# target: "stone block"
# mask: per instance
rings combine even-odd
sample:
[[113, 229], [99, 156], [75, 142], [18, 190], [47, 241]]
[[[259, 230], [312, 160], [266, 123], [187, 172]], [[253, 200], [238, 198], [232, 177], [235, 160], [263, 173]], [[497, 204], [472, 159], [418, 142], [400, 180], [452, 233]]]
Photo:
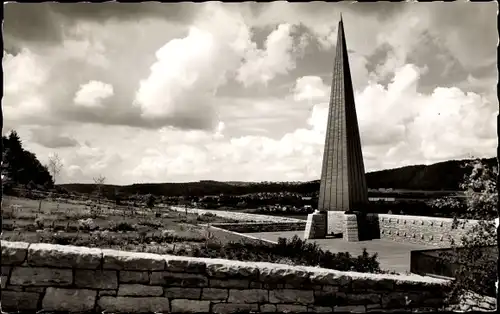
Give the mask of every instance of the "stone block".
[[339, 287], [338, 286], [326, 285], [322, 287], [321, 291], [326, 292], [337, 292], [339, 291]]
[[45, 311], [58, 311], [81, 312], [85, 312], [94, 310], [95, 302], [97, 294], [97, 291], [93, 290], [79, 289], [67, 289], [48, 287], [42, 302], [42, 306]]
[[345, 223], [344, 218], [344, 211], [327, 211], [327, 234], [335, 234], [344, 233], [345, 231], [345, 226], [344, 228]]
[[373, 293], [356, 294], [352, 294], [348, 293], [347, 296], [348, 303], [351, 305], [362, 305], [372, 303], [380, 303], [381, 299], [380, 295]]
[[385, 279], [373, 280], [375, 279], [357, 279], [352, 281], [351, 285], [353, 290], [362, 291], [393, 291], [395, 288], [395, 284], [393, 280]]
[[152, 272], [150, 278], [150, 284], [153, 285], [174, 286], [187, 287], [204, 287], [208, 286], [208, 278], [200, 274], [181, 273], [163, 272]]
[[5, 289], [11, 291], [15, 291], [20, 292], [24, 291], [24, 287], [23, 286], [13, 285], [8, 284]]
[[210, 301], [191, 300], [187, 299], [174, 299], [176, 300], [172, 300], [171, 304], [173, 313], [209, 313], [210, 309]]
[[120, 284], [118, 291], [118, 296], [162, 296], [163, 294], [163, 287], [159, 286], [152, 286], [137, 284]]
[[46, 291], [46, 287], [24, 287], [24, 291], [29, 292], [44, 293]]
[[201, 297], [202, 300], [226, 300], [228, 297], [229, 293], [227, 289], [211, 288], [203, 288], [202, 294]]
[[411, 300], [406, 293], [400, 292], [393, 292], [382, 296], [382, 307], [386, 309], [395, 309], [404, 308], [410, 305], [411, 301]]
[[150, 278], [149, 277], [149, 273], [144, 271], [120, 271], [119, 274], [119, 282], [122, 283], [138, 283], [145, 284], [149, 283]]
[[309, 275], [310, 281], [314, 284], [322, 285], [343, 286], [348, 286], [351, 282], [351, 278], [337, 274], [333, 273], [323, 272], [314, 272], [316, 273], [311, 273], [310, 277]]
[[9, 276], [11, 267], [9, 266], [1, 266], [1, 275], [4, 276]]
[[307, 307], [303, 305], [289, 304], [277, 304], [277, 311], [281, 313], [302, 313], [307, 312]]
[[1, 259], [2, 265], [20, 265], [26, 260], [29, 244], [30, 243], [20, 242], [1, 241]]
[[106, 296], [116, 296], [117, 294], [117, 290], [103, 290], [99, 291], [98, 295], [99, 297]]
[[250, 282], [249, 288], [252, 289], [259, 289], [263, 288], [263, 283], [257, 282], [251, 281], [253, 282]]
[[314, 303], [314, 291], [304, 290], [280, 289], [278, 290], [271, 290], [269, 293], [269, 303], [289, 303], [310, 304]]
[[164, 288], [164, 295], [166, 298], [173, 299], [200, 299], [201, 293], [201, 288], [189, 288], [175, 287], [172, 287], [168, 288]]
[[204, 273], [206, 269], [206, 263], [197, 259], [181, 258], [177, 259], [169, 258], [166, 261], [166, 266], [165, 270], [172, 272], [195, 273]]
[[71, 269], [61, 269], [43, 268], [19, 267], [15, 267], [12, 271], [10, 279], [10, 283], [13, 285], [34, 286], [60, 286], [71, 285], [73, 282], [73, 275]]
[[214, 304], [213, 307], [212, 312], [215, 314], [223, 314], [238, 313], [254, 311], [254, 312], [259, 310], [259, 308], [258, 304], [244, 304], [224, 303], [217, 303], [219, 304]]
[[129, 252], [119, 251], [115, 250], [103, 249], [103, 269], [126, 270], [142, 270], [146, 271], [165, 270], [165, 261], [164, 257], [160, 255], [147, 253]]
[[347, 306], [336, 306], [333, 308], [334, 312], [341, 312], [360, 313], [365, 313], [366, 311], [366, 310], [365, 306], [361, 305], [349, 305]]
[[345, 241], [352, 242], [358, 242], [359, 240], [359, 233], [357, 220], [357, 216], [354, 214], [345, 214], [345, 230], [343, 234], [343, 238]]
[[319, 291], [315, 291], [314, 295], [314, 303], [315, 305], [324, 306], [337, 306], [348, 305], [347, 297], [345, 293], [341, 292], [331, 292]]
[[5, 289], [5, 288], [7, 285], [8, 278], [7, 276], [3, 276], [3, 274], [0, 278], [1, 289]]
[[210, 288], [238, 288], [242, 289], [249, 288], [250, 281], [245, 279], [228, 279], [224, 280], [216, 279], [210, 279], [209, 284]]
[[269, 293], [267, 290], [257, 289], [252, 289], [242, 290], [230, 289], [229, 292], [228, 303], [264, 303], [269, 301]]
[[291, 267], [285, 267], [281, 268], [264, 268], [260, 270], [259, 281], [267, 284], [271, 283], [296, 284], [305, 284], [311, 282], [311, 277], [315, 274], [310, 272], [289, 268]]
[[327, 212], [322, 212], [316, 211], [313, 213], [308, 215], [305, 229], [304, 234], [304, 239], [321, 239], [326, 237], [327, 231]]
[[365, 304], [367, 310], [378, 309], [380, 309], [382, 307], [380, 303], [376, 304]]
[[277, 308], [276, 309], [276, 305], [272, 304], [261, 304], [259, 308], [261, 313], [265, 313], [276, 312]]
[[218, 278], [243, 278], [247, 279], [254, 278], [259, 278], [259, 269], [253, 266], [249, 265], [241, 266], [243, 265], [219, 264], [208, 264], [206, 270], [209, 277]]
[[117, 271], [107, 270], [81, 270], [77, 269], [75, 272], [75, 285], [80, 288], [106, 289], [118, 289], [118, 284]]
[[6, 291], [2, 290], [1, 295], [1, 302], [2, 310], [10, 312], [27, 311], [36, 311], [40, 295], [39, 293], [31, 292], [24, 292]]
[[309, 307], [308, 308], [308, 312], [317, 313], [329, 313], [333, 312], [333, 308], [332, 307], [318, 306], [311, 306]]
[[262, 288], [270, 290], [279, 289], [284, 289], [285, 284], [281, 283], [263, 283], [262, 286]]
[[162, 313], [170, 311], [169, 299], [162, 297], [114, 297], [104, 296], [99, 299], [97, 303], [100, 310], [103, 311], [115, 313], [147, 313], [158, 312]]
[[41, 243], [34, 243], [36, 244], [31, 244], [28, 250], [28, 261], [29, 265], [38, 266], [46, 266], [64, 268], [95, 269], [99, 268], [101, 266], [102, 254], [101, 249], [94, 248], [60, 245]]

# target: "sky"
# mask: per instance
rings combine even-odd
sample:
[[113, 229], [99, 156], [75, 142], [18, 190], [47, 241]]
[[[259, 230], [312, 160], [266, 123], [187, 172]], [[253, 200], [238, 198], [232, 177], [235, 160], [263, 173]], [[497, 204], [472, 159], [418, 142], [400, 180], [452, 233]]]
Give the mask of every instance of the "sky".
[[496, 153], [497, 80], [497, 2], [474, 3], [460, 2], [409, 3], [328, 3], [324, 2], [296, 3], [145, 3], [5, 4], [3, 69], [4, 73], [4, 135], [14, 128], [21, 137], [24, 147], [34, 153], [44, 165], [52, 154], [58, 154], [64, 165], [56, 183], [92, 183], [94, 177], [105, 176], [107, 183], [120, 185], [151, 182], [182, 182], [204, 180], [231, 181], [302, 181], [319, 179], [325, 136], [327, 110], [339, 18], [342, 12], [353, 81], [365, 167], [369, 171], [473, 157], [493, 157]]

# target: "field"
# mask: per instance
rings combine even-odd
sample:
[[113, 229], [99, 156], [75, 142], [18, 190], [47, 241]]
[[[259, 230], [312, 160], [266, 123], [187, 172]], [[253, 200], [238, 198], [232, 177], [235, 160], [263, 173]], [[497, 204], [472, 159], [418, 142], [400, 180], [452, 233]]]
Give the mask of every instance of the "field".
[[124, 206], [117, 206], [111, 203], [99, 204], [71, 199], [43, 200], [42, 201], [6, 196], [3, 202], [2, 240], [107, 248], [119, 250], [223, 259], [280, 263], [292, 265], [318, 266], [331, 269], [367, 272], [381, 272], [375, 255], [371, 256], [366, 252], [355, 258], [346, 253], [335, 254], [328, 251], [324, 251], [316, 244], [303, 241], [296, 237], [290, 240], [280, 239], [276, 245], [239, 237], [233, 234], [210, 228], [209, 223], [233, 223], [238, 221], [219, 217], [207, 212], [201, 215], [174, 211], [165, 206], [157, 205], [152, 209]]
[[[134, 251], [142, 251], [160, 253], [174, 253], [180, 250], [189, 250], [206, 242], [210, 239], [210, 234], [204, 225], [209, 223], [236, 222], [235, 220], [222, 218], [212, 215], [204, 215], [188, 214], [172, 211], [160, 205], [152, 210], [128, 206], [119, 206], [109, 203], [101, 204], [63, 199], [42, 201], [6, 196], [3, 201], [2, 225], [3, 231], [2, 240], [76, 245]], [[224, 243], [225, 239], [218, 237], [219, 241]]]

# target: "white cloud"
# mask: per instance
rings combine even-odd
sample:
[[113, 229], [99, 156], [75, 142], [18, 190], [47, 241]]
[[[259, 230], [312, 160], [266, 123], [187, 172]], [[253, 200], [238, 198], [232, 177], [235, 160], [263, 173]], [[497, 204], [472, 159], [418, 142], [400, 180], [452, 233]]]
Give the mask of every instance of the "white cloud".
[[[470, 154], [482, 156], [493, 155], [496, 145], [494, 120], [496, 108], [487, 102], [485, 98], [473, 93], [464, 93], [456, 88], [437, 88], [432, 94], [420, 94], [416, 91], [421, 70], [413, 65], [406, 65], [397, 71], [392, 83], [386, 88], [377, 84], [372, 84], [356, 95], [357, 109], [363, 145], [363, 150], [366, 169], [370, 171], [413, 164], [438, 162], [454, 158], [465, 158]], [[213, 133], [201, 131], [196, 132], [164, 131], [164, 137], [170, 139], [163, 150], [159, 149], [141, 160], [136, 168], [129, 173], [135, 177], [156, 181], [191, 181], [204, 178], [219, 180], [309, 180], [318, 179], [323, 149], [327, 116], [327, 96], [322, 100], [318, 99], [308, 119], [309, 127], [297, 129], [277, 139], [261, 136], [243, 136], [234, 138], [214, 140]], [[317, 85], [322, 86], [317, 79], [308, 79]], [[484, 117], [492, 117], [486, 122]], [[305, 82], [307, 78], [297, 82]]]
[[323, 98], [328, 95], [328, 88], [323, 82], [321, 78], [317, 76], [303, 76], [305, 77], [298, 78], [295, 85], [294, 90], [294, 100], [299, 101], [305, 100], [312, 101]]
[[[77, 21], [66, 31], [64, 40], [58, 46], [30, 45], [15, 56], [4, 53], [4, 113], [10, 124], [26, 139], [32, 125], [54, 116], [48, 123], [60, 125], [53, 134], [62, 134], [86, 145], [76, 148], [60, 148], [27, 139], [25, 144], [43, 160], [56, 148], [66, 165], [61, 181], [88, 182], [101, 173], [114, 183], [181, 181], [205, 179], [234, 180], [273, 180], [318, 179], [322, 156], [333, 54], [331, 49], [337, 38], [337, 8], [325, 5], [319, 9], [309, 4], [297, 5], [273, 2], [256, 18], [254, 13], [243, 17], [241, 7], [212, 3], [198, 6], [189, 28], [160, 19], [142, 18], [135, 20]], [[497, 100], [494, 91], [497, 78], [485, 79], [482, 71], [463, 73], [464, 81], [453, 88], [434, 88], [429, 92], [429, 86], [452, 86], [453, 82], [422, 82], [426, 63], [433, 71], [433, 64], [453, 60], [449, 73], [455, 73], [457, 61], [468, 68], [477, 68], [476, 57], [489, 62], [492, 49], [480, 48], [484, 19], [477, 19], [478, 27], [466, 21], [464, 37], [453, 34], [453, 23], [440, 20], [439, 15], [454, 17], [442, 10], [434, 12], [412, 3], [387, 20], [378, 16], [346, 8], [344, 18], [350, 63], [354, 83], [366, 168], [371, 170], [464, 157], [469, 155], [490, 156], [495, 153]], [[107, 83], [113, 88], [79, 94], [81, 104], [97, 106], [105, 90], [112, 98], [106, 100], [99, 117], [101, 125], [81, 123], [79, 119], [96, 119], [91, 109], [66, 105], [76, 98], [74, 91], [90, 80]], [[418, 52], [425, 35], [430, 37], [439, 51]], [[273, 85], [273, 79], [280, 86], [295, 80], [295, 84], [287, 95]], [[418, 83], [426, 83], [426, 93], [419, 92]], [[263, 49], [257, 49], [255, 41], [265, 40]], [[131, 42], [136, 43], [135, 50], [123, 50]], [[387, 55], [379, 56], [381, 45], [388, 49]], [[263, 39], [262, 31], [271, 29], [271, 34]], [[311, 32], [299, 34], [304, 25]], [[149, 126], [134, 129], [122, 125]], [[440, 51], [448, 60], [438, 60]], [[329, 78], [324, 83], [318, 75]], [[410, 60], [422, 67], [407, 64]], [[414, 54], [426, 55], [419, 59]]]
[[292, 26], [288, 24], [281, 24], [272, 32], [268, 36], [264, 44], [264, 49], [257, 49], [254, 44], [253, 49], [248, 50], [245, 55], [245, 63], [238, 69], [237, 80], [246, 86], [250, 86], [257, 83], [266, 84], [278, 74], [285, 74], [296, 66], [294, 58], [292, 55], [294, 42], [291, 33]]
[[112, 85], [98, 81], [92, 80], [85, 84], [80, 85], [79, 89], [76, 93], [74, 99], [75, 104], [80, 105], [86, 107], [98, 107], [102, 105], [102, 100], [111, 97], [114, 93]]
[[39, 86], [45, 82], [47, 78], [47, 70], [42, 63], [38, 60], [39, 58], [28, 49], [24, 49], [14, 56], [4, 51], [4, 56], [2, 62], [4, 73], [4, 94], [14, 94], [23, 93], [36, 87]]
[[135, 104], [141, 108], [143, 117], [148, 118], [164, 117], [169, 118], [185, 118], [194, 117], [207, 120], [211, 125], [214, 119], [213, 104], [213, 98], [219, 87], [226, 83], [228, 75], [236, 70], [240, 64], [242, 54], [251, 45], [249, 29], [238, 14], [231, 15], [217, 4], [206, 5], [206, 15], [191, 27], [187, 36], [181, 39], [171, 40], [156, 52], [157, 61], [151, 67], [150, 76], [140, 82], [140, 87], [136, 94]]

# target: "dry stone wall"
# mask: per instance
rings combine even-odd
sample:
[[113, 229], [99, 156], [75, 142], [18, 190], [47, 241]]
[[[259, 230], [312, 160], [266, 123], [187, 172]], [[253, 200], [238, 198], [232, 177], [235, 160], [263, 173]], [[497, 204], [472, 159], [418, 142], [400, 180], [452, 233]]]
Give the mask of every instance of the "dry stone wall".
[[356, 311], [360, 312], [406, 310], [435, 310], [443, 308], [447, 282], [443, 280], [413, 275], [382, 275], [335, 271], [311, 267], [295, 267], [266, 263], [252, 263], [214, 259], [204, 259], [118, 251], [105, 249], [2, 241], [2, 310], [7, 311], [68, 311], [73, 312], [96, 311], [116, 312], [229, 313], [248, 311], [263, 312], [337, 312]]
[[370, 228], [376, 238], [386, 239], [401, 242], [429, 245], [433, 245], [439, 247], [450, 247], [450, 237], [458, 241], [471, 230], [472, 226], [479, 221], [473, 220], [460, 220], [458, 228], [452, 229], [453, 218], [445, 218], [418, 216], [383, 214], [368, 214], [367, 218]]
[[253, 223], [255, 222], [237, 223], [223, 223], [211, 224], [213, 226], [236, 232], [244, 233], [263, 232], [271, 232], [294, 231], [303, 231], [306, 225], [306, 221], [300, 221], [298, 222], [284, 222], [280, 223], [266, 222], [261, 222]]

